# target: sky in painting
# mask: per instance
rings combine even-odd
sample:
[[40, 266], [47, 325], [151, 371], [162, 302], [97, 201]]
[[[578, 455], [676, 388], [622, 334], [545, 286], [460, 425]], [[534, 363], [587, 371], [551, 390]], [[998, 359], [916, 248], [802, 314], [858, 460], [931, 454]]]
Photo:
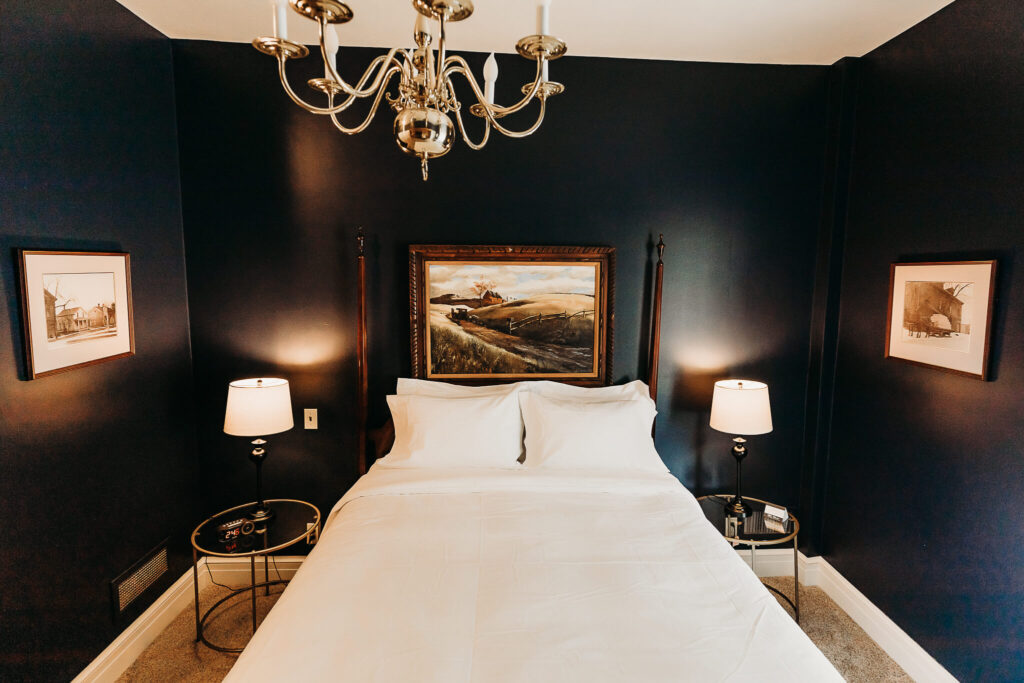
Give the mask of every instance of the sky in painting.
[[56, 296], [58, 306], [63, 305], [66, 301], [68, 309], [79, 307], [87, 310], [101, 303], [112, 304], [114, 300], [114, 273], [76, 273], [52, 274], [43, 274], [43, 285], [45, 289]]
[[965, 282], [945, 282], [942, 287], [946, 289], [952, 288], [956, 293], [956, 297], [963, 302], [963, 306], [961, 310], [961, 324], [970, 324], [972, 321], [973, 305], [973, 283]]
[[490, 263], [450, 264], [427, 263], [430, 298], [447, 294], [469, 297], [477, 296], [473, 289], [476, 283], [493, 283], [492, 289], [507, 299], [520, 299], [547, 293], [595, 294], [596, 265], [533, 264], [511, 265], [497, 265]]

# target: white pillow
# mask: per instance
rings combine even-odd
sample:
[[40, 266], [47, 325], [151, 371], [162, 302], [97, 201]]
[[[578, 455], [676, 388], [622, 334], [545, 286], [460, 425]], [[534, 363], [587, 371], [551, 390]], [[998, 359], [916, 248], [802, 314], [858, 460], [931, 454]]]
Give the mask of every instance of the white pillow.
[[398, 378], [396, 389], [398, 395], [412, 395], [453, 398], [491, 396], [510, 393], [520, 390], [523, 382], [475, 386], [461, 385], [429, 380], [406, 378]]
[[443, 398], [410, 395], [406, 396], [391, 395], [387, 397], [395, 428], [395, 442], [390, 453], [380, 461], [383, 466], [406, 467], [483, 467], [516, 468], [521, 453], [522, 423], [516, 393], [508, 392], [503, 395], [468, 398]]
[[[398, 395], [403, 396], [413, 395], [446, 398], [460, 398], [494, 396], [505, 396], [522, 390], [530, 382], [519, 382], [503, 384], [468, 386], [429, 380], [406, 378], [398, 378], [396, 389]], [[519, 436], [520, 444], [518, 462], [522, 463], [524, 458], [523, 439], [523, 426], [521, 416], [519, 422]]]
[[598, 402], [554, 399], [534, 393], [523, 392], [518, 394], [526, 429], [526, 466], [534, 468], [627, 470], [657, 472], [668, 471], [654, 447], [651, 430], [656, 411], [652, 402], [629, 400]]
[[[623, 385], [599, 387], [584, 387], [546, 380], [530, 380], [504, 384], [500, 384], [469, 386], [430, 380], [407, 378], [397, 378], [396, 391], [399, 396], [417, 395], [422, 396], [456, 398], [506, 395], [518, 392], [530, 392], [554, 398], [584, 402], [590, 402], [618, 400], [635, 400], [644, 401], [654, 408], [654, 401], [650, 398], [648, 385], [639, 379]], [[525, 460], [525, 446], [520, 448], [519, 463]], [[523, 427], [521, 419], [520, 440], [523, 441]], [[396, 443], [397, 441], [397, 419], [396, 424]]]
[[550, 398], [561, 399], [569, 399], [590, 402], [600, 402], [626, 400], [644, 400], [653, 404], [649, 394], [649, 388], [643, 381], [637, 380], [621, 385], [598, 387], [585, 387], [544, 380], [524, 383], [522, 390]]

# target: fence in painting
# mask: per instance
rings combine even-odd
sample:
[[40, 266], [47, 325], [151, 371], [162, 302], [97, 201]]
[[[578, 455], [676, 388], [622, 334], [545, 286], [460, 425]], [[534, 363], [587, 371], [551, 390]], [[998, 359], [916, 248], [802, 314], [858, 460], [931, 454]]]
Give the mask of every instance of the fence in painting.
[[511, 335], [514, 330], [530, 325], [546, 321], [561, 320], [565, 320], [567, 325], [573, 318], [579, 317], [594, 316], [594, 310], [583, 310], [570, 315], [566, 312], [551, 314], [546, 315], [542, 313], [536, 315], [523, 318], [519, 320], [508, 319], [508, 331]]

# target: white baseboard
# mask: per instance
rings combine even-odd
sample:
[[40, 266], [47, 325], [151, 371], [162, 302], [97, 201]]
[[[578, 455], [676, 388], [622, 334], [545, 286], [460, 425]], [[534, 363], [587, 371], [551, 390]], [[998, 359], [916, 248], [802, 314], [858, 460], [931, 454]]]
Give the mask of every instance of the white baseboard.
[[192, 602], [194, 593], [192, 569], [190, 569], [177, 580], [148, 608], [135, 620], [92, 662], [74, 679], [72, 683], [104, 683], [116, 680], [137, 658], [155, 638], [161, 632]]
[[[248, 586], [251, 580], [251, 572], [249, 558], [233, 558], [209, 557], [203, 558], [205, 566], [201, 567], [200, 590], [211, 584], [210, 577], [211, 572], [215, 582], [234, 587]], [[290, 580], [294, 575], [305, 558], [301, 556], [276, 556], [270, 558], [268, 564], [268, 575], [270, 580], [281, 579]], [[262, 559], [256, 559], [256, 582], [264, 581], [264, 568]]]
[[[818, 586], [864, 630], [913, 680], [925, 682], [957, 681], [951, 674], [835, 569], [822, 557], [809, 558], [799, 552], [798, 559], [801, 582], [804, 586]], [[193, 599], [192, 570], [189, 569], [90, 664], [74, 679], [73, 683], [106, 683], [114, 681], [130, 666], [141, 653]], [[201, 591], [211, 584], [211, 575], [216, 582], [231, 586], [245, 586], [251, 579], [249, 559], [243, 558], [201, 558], [199, 565], [199, 587]], [[783, 548], [756, 550], [755, 567], [758, 576], [793, 576], [793, 550]], [[305, 558], [301, 556], [280, 556], [270, 564], [270, 578], [291, 579]], [[739, 554], [750, 565], [750, 550], [739, 550]], [[262, 578], [262, 562], [257, 562], [257, 581]]]
[[[792, 548], [765, 548], [756, 551], [754, 562], [755, 574], [760, 577], [792, 576], [794, 567], [794, 557]], [[736, 551], [749, 567], [751, 563], [751, 554], [749, 548]], [[801, 580], [805, 574], [803, 563], [806, 559], [802, 553], [798, 553], [798, 560], [801, 564], [800, 568]]]
[[841, 608], [910, 676], [917, 682], [956, 682], [955, 678], [938, 662], [846, 579], [822, 557], [807, 558], [801, 553], [801, 575], [803, 584], [818, 586]]
[[[191, 567], [178, 579], [148, 608], [123, 631], [113, 642], [74, 679], [72, 683], [110, 683], [116, 680], [181, 612], [190, 606], [194, 598], [193, 576]], [[211, 573], [216, 581], [231, 586], [246, 585], [250, 578], [250, 568], [248, 558], [210, 558], [208, 572], [207, 557], [202, 557], [198, 563], [199, 591], [211, 585]], [[277, 572], [283, 579], [290, 579], [304, 560], [304, 556], [276, 556], [269, 566], [271, 579], [277, 578]], [[262, 562], [257, 562], [257, 576], [262, 577]]]
[[[938, 682], [957, 681], [950, 673], [857, 589], [823, 558], [818, 556], [809, 558], [798, 552], [798, 559], [801, 584], [805, 586], [817, 586], [854, 620], [914, 681]], [[755, 573], [760, 577], [793, 576], [793, 549], [777, 548], [757, 550], [755, 558]], [[740, 550], [736, 552], [750, 565], [750, 550]]]

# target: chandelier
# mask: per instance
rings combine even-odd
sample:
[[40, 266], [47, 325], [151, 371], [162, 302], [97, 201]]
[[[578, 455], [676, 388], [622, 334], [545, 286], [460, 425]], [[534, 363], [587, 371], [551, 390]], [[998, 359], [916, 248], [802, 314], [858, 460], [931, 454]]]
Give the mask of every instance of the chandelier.
[[[522, 87], [523, 98], [508, 107], [494, 102], [494, 86], [499, 72], [492, 52], [483, 68], [484, 84], [482, 90], [464, 57], [446, 54], [446, 24], [468, 18], [473, 12], [472, 0], [411, 0], [418, 13], [413, 34], [415, 49], [394, 48], [374, 59], [354, 86], [339, 76], [335, 62], [339, 44], [335, 26], [352, 20], [353, 12], [346, 4], [333, 0], [274, 0], [274, 37], [257, 37], [252, 44], [257, 50], [277, 58], [279, 78], [286, 93], [297, 105], [311, 113], [330, 117], [335, 127], [344, 134], [358, 134], [368, 127], [384, 97], [395, 112], [394, 133], [399, 149], [420, 159], [423, 179], [427, 181], [429, 160], [445, 155], [451, 148], [456, 128], [467, 146], [475, 151], [485, 147], [492, 129], [511, 138], [523, 138], [535, 132], [543, 121], [547, 99], [564, 91], [564, 85], [548, 80], [548, 62], [566, 54], [566, 43], [548, 34], [548, 0], [541, 0], [537, 10], [537, 33], [520, 39], [515, 46], [520, 55], [537, 63], [535, 79]], [[306, 85], [326, 96], [327, 107], [310, 104], [297, 94], [287, 79], [286, 61], [308, 56], [308, 48], [287, 38], [287, 7], [318, 24], [320, 52], [324, 62], [324, 77], [310, 79]], [[455, 94], [454, 76], [462, 76], [473, 95], [469, 113], [484, 120], [484, 131], [478, 142], [471, 141], [463, 122], [464, 107]], [[539, 113], [535, 122], [524, 130], [513, 131], [498, 121], [525, 108], [535, 99], [539, 101]], [[363, 121], [354, 127], [345, 127], [337, 116], [358, 100], [372, 98], [371, 109]], [[437, 22], [437, 48], [433, 48], [432, 22]], [[397, 76], [397, 95], [387, 92]]]

